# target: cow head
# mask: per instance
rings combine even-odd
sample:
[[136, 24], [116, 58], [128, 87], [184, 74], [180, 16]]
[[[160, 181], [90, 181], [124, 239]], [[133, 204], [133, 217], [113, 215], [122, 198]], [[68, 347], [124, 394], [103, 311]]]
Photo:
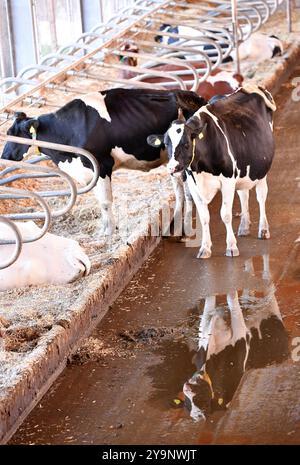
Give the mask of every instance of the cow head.
[[163, 143], [166, 147], [168, 154], [169, 161], [167, 167], [171, 175], [180, 174], [190, 166], [194, 158], [195, 150], [195, 141], [198, 136], [199, 138], [205, 129], [205, 126], [198, 116], [193, 116], [186, 122], [183, 117], [183, 116], [172, 122], [171, 125], [165, 135], [152, 135], [147, 138], [148, 144], [154, 147], [160, 147]]
[[[131, 52], [137, 54], [139, 53], [139, 49], [137, 45], [134, 43], [125, 42], [120, 48], [121, 53], [122, 52]], [[124, 55], [120, 55], [119, 57], [121, 62], [126, 65], [134, 67], [138, 66], [138, 61], [137, 57], [132, 57]]]
[[[169, 45], [170, 45], [178, 41], [178, 39], [176, 38], [166, 36], [158, 35], [154, 37], [154, 40], [159, 43], [165, 43]], [[159, 31], [178, 34], [178, 26], [173, 26], [169, 24], [165, 24], [165, 23], [159, 27]]]
[[200, 373], [196, 372], [183, 386], [183, 391], [185, 398], [185, 403], [190, 413], [191, 418], [197, 421], [206, 419], [207, 415], [211, 413], [211, 406], [213, 397], [211, 383], [209, 378], [207, 374], [203, 371]]
[[[32, 131], [36, 131], [39, 125], [38, 119], [34, 118], [29, 118], [24, 112], [19, 112], [15, 114], [15, 119], [12, 126], [8, 130], [6, 134], [12, 136], [16, 136], [24, 138], [32, 139]], [[26, 145], [13, 142], [7, 142], [4, 147], [1, 158], [8, 160], [21, 161], [24, 155], [29, 149], [30, 145]]]

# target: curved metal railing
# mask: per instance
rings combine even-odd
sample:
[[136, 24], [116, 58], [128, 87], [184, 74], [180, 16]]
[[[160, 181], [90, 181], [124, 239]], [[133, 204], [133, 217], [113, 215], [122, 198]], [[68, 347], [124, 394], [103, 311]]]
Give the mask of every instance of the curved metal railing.
[[[16, 243], [16, 251], [11, 259], [0, 264], [0, 269], [10, 266], [18, 257], [20, 253], [20, 243], [37, 241], [48, 231], [52, 219], [66, 214], [71, 210], [75, 203], [78, 194], [83, 194], [91, 190], [96, 184], [99, 174], [99, 166], [94, 156], [84, 149], [76, 147], [12, 136], [2, 136], [0, 133], [0, 139], [6, 142], [14, 142], [20, 144], [56, 150], [63, 152], [75, 154], [88, 159], [91, 164], [93, 171], [93, 176], [89, 183], [83, 187], [77, 190], [74, 180], [66, 173], [57, 168], [48, 167], [34, 164], [40, 161], [50, 159], [46, 156], [39, 156], [29, 160], [25, 161], [16, 162], [9, 160], [0, 159], [0, 164], [7, 167], [0, 172], [0, 200], [17, 200], [26, 198], [30, 198], [36, 201], [42, 207], [43, 212], [10, 213], [1, 215], [2, 219], [11, 221], [38, 220], [44, 220], [44, 224], [37, 235], [30, 237], [23, 237], [19, 232], [16, 236], [16, 241], [0, 240], [0, 247], [4, 244]], [[58, 177], [68, 184], [69, 190], [52, 190], [35, 192], [5, 186], [8, 184], [20, 179], [31, 179], [52, 178]], [[44, 199], [51, 197], [67, 197], [68, 201], [65, 205], [54, 210], [48, 205]], [[11, 174], [21, 170], [21, 173]], [[18, 229], [15, 224], [14, 231]]]

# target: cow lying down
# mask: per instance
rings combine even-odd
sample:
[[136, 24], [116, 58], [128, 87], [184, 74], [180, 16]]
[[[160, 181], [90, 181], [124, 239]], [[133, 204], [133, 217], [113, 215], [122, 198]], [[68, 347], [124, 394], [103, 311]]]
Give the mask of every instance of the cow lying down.
[[[77, 241], [59, 236], [47, 232], [41, 239], [31, 243], [24, 243], [19, 257], [15, 263], [9, 267], [0, 271], [0, 291], [31, 285], [64, 284], [72, 282], [90, 272], [91, 265], [88, 257], [80, 246]], [[31, 237], [37, 234], [39, 227], [32, 221], [25, 222], [15, 222], [23, 237]], [[11, 256], [14, 245], [0, 245], [1, 259], [5, 260]], [[13, 239], [13, 233], [4, 225], [0, 224], [0, 235], [2, 239]]]
[[210, 218], [208, 206], [219, 190], [222, 194], [221, 216], [226, 228], [226, 255], [231, 257], [240, 255], [232, 226], [232, 209], [235, 190], [237, 190], [241, 205], [241, 220], [238, 233], [241, 237], [250, 234], [250, 219], [248, 203], [249, 197], [249, 190], [255, 187], [260, 211], [258, 238], [267, 240], [270, 236], [265, 207], [267, 195], [267, 174], [271, 166], [274, 155], [273, 116], [276, 106], [270, 93], [260, 87], [248, 85], [225, 98], [215, 99], [214, 103], [203, 106], [187, 121], [183, 118], [173, 121], [165, 135], [153, 135], [148, 138], [148, 143], [155, 146], [165, 145], [168, 152], [168, 170], [174, 176], [182, 178], [187, 184], [198, 211], [202, 227], [202, 242], [198, 258], [210, 258], [212, 245], [209, 224]]

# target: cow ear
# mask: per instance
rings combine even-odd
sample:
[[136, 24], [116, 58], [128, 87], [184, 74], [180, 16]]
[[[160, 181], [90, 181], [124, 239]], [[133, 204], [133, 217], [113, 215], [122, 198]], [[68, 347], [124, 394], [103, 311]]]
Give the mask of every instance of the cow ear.
[[186, 128], [188, 128], [191, 134], [191, 138], [194, 139], [200, 134], [203, 128], [203, 124], [201, 120], [197, 116], [193, 116], [187, 121], [186, 126]]
[[21, 121], [27, 118], [27, 115], [23, 112], [15, 112], [14, 115], [15, 120], [17, 121]]
[[184, 121], [185, 123], [186, 119], [185, 118], [181, 107], [179, 107], [178, 110], [178, 120]]
[[159, 147], [163, 144], [164, 136], [162, 135], [149, 135], [147, 138], [147, 142], [150, 146], [158, 148]]
[[39, 124], [39, 120], [36, 118], [33, 118], [29, 119], [22, 124], [22, 128], [25, 133], [29, 132], [33, 130], [36, 132], [38, 128]]

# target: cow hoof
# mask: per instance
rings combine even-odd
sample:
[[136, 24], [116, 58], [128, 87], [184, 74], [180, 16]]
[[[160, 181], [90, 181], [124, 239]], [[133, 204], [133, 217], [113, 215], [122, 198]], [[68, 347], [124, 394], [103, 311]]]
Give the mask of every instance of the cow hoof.
[[197, 256], [198, 259], [206, 259], [211, 257], [211, 250], [206, 248], [201, 248], [199, 251], [198, 255]]
[[251, 229], [247, 228], [240, 227], [238, 230], [238, 236], [240, 237], [244, 237], [250, 235], [250, 230]]
[[101, 224], [98, 231], [97, 232], [97, 237], [102, 238], [105, 236], [106, 237], [113, 235], [116, 231], [116, 225], [112, 223], [108, 223], [104, 224]]
[[259, 231], [258, 238], [264, 240], [266, 240], [270, 238], [270, 234], [269, 230], [265, 229], [263, 229]]
[[239, 256], [239, 251], [237, 247], [234, 248], [226, 249], [226, 251], [225, 255], [228, 257], [234, 257]]
[[101, 239], [106, 238], [112, 235], [112, 234], [111, 230], [107, 229], [103, 229], [103, 227], [101, 230], [97, 231], [96, 236], [96, 238]]

